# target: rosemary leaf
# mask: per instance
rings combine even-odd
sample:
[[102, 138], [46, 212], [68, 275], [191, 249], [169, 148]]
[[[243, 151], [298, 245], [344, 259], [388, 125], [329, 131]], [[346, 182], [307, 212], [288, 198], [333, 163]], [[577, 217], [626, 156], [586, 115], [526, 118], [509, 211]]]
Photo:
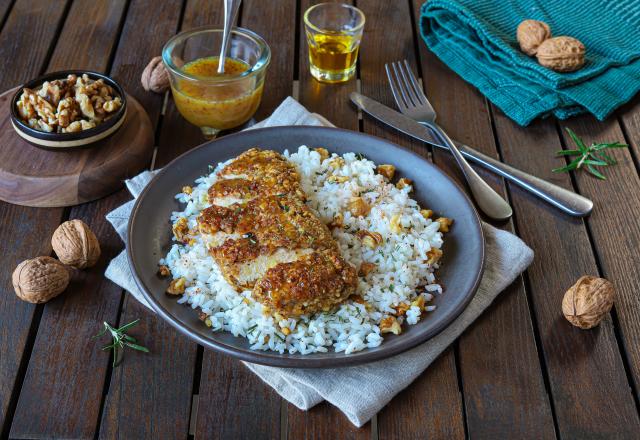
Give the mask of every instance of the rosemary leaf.
[[115, 328], [106, 322], [103, 322], [103, 329], [96, 335], [92, 339], [105, 335], [108, 331], [112, 338], [112, 343], [101, 347], [102, 351], [112, 350], [113, 354], [113, 368], [117, 367], [122, 362], [125, 347], [128, 347], [138, 351], [149, 353], [147, 348], [136, 343], [138, 341], [133, 337], [124, 332], [139, 323], [140, 319], [135, 320], [118, 328]]
[[606, 180], [606, 177], [598, 171], [591, 165], [589, 165], [591, 164], [587, 165], [587, 170], [596, 177], [602, 180]]
[[578, 149], [561, 150], [557, 152], [557, 156], [576, 156], [568, 165], [553, 169], [552, 172], [567, 172], [585, 167], [588, 172], [599, 179], [606, 180], [606, 177], [595, 167], [604, 167], [614, 165], [618, 162], [602, 150], [617, 148], [626, 148], [629, 146], [618, 142], [608, 143], [594, 143], [590, 146], [586, 146], [582, 139], [577, 136], [571, 129], [566, 128], [566, 130]]

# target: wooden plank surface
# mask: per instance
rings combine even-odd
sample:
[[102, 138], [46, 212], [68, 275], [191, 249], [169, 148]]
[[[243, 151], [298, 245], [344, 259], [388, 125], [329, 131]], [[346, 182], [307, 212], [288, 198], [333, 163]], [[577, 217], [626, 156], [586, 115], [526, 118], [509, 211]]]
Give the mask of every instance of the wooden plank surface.
[[[238, 361], [218, 353], [205, 349], [203, 354], [202, 373], [199, 388], [199, 400], [202, 404], [198, 412], [195, 436], [201, 438], [213, 436], [220, 438], [280, 438], [281, 428], [280, 418], [282, 406], [282, 400], [274, 390], [264, 384]], [[254, 120], [260, 120], [267, 116], [292, 92], [294, 40], [290, 37], [295, 34], [295, 1], [278, 1], [279, 14], [274, 12], [273, 4], [260, 1], [243, 1], [242, 14], [239, 19], [241, 26], [255, 31], [265, 39], [272, 51], [272, 59], [266, 74], [263, 99]], [[211, 407], [225, 408], [221, 411], [210, 411], [205, 408]], [[218, 15], [213, 23], [220, 25], [222, 17]]]
[[266, 2], [262, 0], [244, 0], [243, 5], [241, 23], [242, 27], [252, 30], [264, 38], [271, 50], [271, 62], [266, 75], [264, 92], [261, 104], [254, 118], [257, 122], [270, 115], [277, 106], [288, 96], [292, 94], [294, 75], [294, 69], [296, 62], [295, 44], [296, 26], [296, 0], [279, 0], [275, 2]]
[[[218, 435], [225, 438], [232, 434], [237, 439], [250, 434], [253, 436], [262, 433], [259, 438], [269, 438], [279, 432], [281, 399], [274, 391], [266, 387], [260, 380], [234, 360], [210, 350], [204, 350], [202, 357], [202, 369], [199, 381], [196, 385], [199, 402], [204, 402], [195, 416], [194, 424], [196, 437], [205, 438]], [[180, 115], [170, 99], [163, 119], [156, 164], [162, 166], [179, 154], [204, 141], [199, 129], [186, 122]], [[206, 25], [219, 25], [223, 22], [220, 9], [210, 2], [189, 0], [186, 5], [182, 26], [184, 30]], [[276, 81], [272, 84], [270, 79], [281, 74], [286, 78], [287, 65], [272, 62], [267, 79], [263, 103], [261, 107], [266, 114], [272, 112], [277, 97], [284, 98], [290, 89], [283, 87], [283, 81]], [[268, 40], [277, 36], [273, 32], [281, 31], [284, 25], [294, 26], [292, 19], [287, 25], [286, 20], [273, 27], [269, 26], [260, 34]], [[253, 5], [258, 9], [255, 16], [241, 16], [239, 21], [243, 24], [263, 15], [260, 11], [262, 4]], [[237, 422], [230, 423], [222, 417], [232, 415]], [[257, 415], [251, 401], [262, 408]], [[211, 411], [210, 408], [222, 408], [226, 411]], [[242, 10], [248, 10], [246, 4]], [[200, 365], [195, 367], [200, 370]]]
[[[465, 431], [462, 410], [462, 395], [456, 376], [450, 372], [456, 370], [454, 351], [454, 347], [451, 347], [435, 360], [427, 370], [406, 389], [397, 395], [378, 415], [378, 436], [379, 440], [406, 439], [440, 438], [447, 439], [465, 439]], [[431, 395], [439, 392], [444, 394]]]
[[[71, 335], [55, 339], [52, 343], [76, 344], [80, 347], [86, 347], [97, 360], [82, 365], [83, 356], [72, 356], [69, 361], [56, 362], [55, 366], [63, 371], [57, 375], [64, 378], [55, 383], [68, 390], [69, 412], [73, 415], [57, 419], [62, 426], [48, 424], [30, 428], [29, 437], [55, 434], [64, 437], [93, 438], [100, 416], [101, 397], [105, 381], [105, 373], [110, 372], [108, 356], [98, 351], [95, 344], [86, 345], [88, 338], [98, 330], [102, 319], [113, 323], [117, 322], [121, 293], [121, 289], [100, 276], [100, 282], [85, 283], [82, 294], [88, 295], [99, 286], [98, 301], [84, 307], [77, 302], [71, 302], [66, 313], [77, 317], [79, 322], [86, 323], [91, 327], [80, 327]], [[128, 432], [138, 433], [141, 424], [121, 423], [129, 417], [139, 419], [151, 417], [154, 428], [161, 432], [179, 431], [181, 424], [186, 438], [192, 380], [188, 373], [194, 369], [195, 345], [190, 359], [181, 344], [188, 342], [180, 337], [171, 354], [182, 353], [177, 362], [171, 362], [172, 370], [158, 362], [151, 364], [138, 358], [126, 371], [129, 376], [118, 375], [113, 381], [117, 391], [130, 384], [125, 396], [114, 392], [111, 396], [110, 416], [115, 413], [117, 433], [125, 438], [131, 438]], [[123, 34], [135, 34], [137, 30], [154, 27], [156, 37], [144, 39], [150, 49], [158, 49], [177, 28], [181, 3], [176, 1], [171, 12], [168, 2], [154, 14], [149, 14], [145, 4], [139, 2], [130, 8]], [[154, 109], [161, 105], [161, 97], [149, 97], [140, 92], [139, 75], [119, 78], [118, 74], [125, 68], [141, 72], [148, 60], [130, 55], [142, 46], [135, 38], [123, 39], [112, 72], [130, 93], [138, 93], [142, 100], [155, 103]], [[88, 218], [108, 229], [110, 235], [98, 236], [104, 248], [110, 251], [105, 257], [106, 261], [122, 248], [122, 243], [104, 219], [105, 214], [128, 199], [129, 195], [123, 191], [95, 204], [87, 205], [88, 214], [83, 215], [83, 207], [72, 209], [71, 217]], [[46, 368], [46, 364], [32, 362], [36, 371], [26, 384], [34, 384], [34, 397], [38, 395], [38, 369]], [[155, 349], [162, 354], [162, 346], [172, 346], [171, 338], [159, 338], [152, 341], [162, 341]], [[73, 383], [63, 372], [81, 368]], [[55, 330], [64, 326], [65, 320], [53, 320], [50, 325]], [[81, 422], [81, 427], [65, 424], [65, 419], [74, 420], [75, 415]], [[126, 397], [132, 398], [139, 406], [127, 405]], [[36, 409], [33, 404], [25, 404], [25, 412]], [[20, 425], [16, 422], [14, 428], [16, 436], [20, 435]], [[154, 377], [151, 382], [141, 382], [140, 377]], [[150, 389], [158, 393], [153, 399], [149, 401]], [[119, 35], [114, 28], [112, 37], [116, 40]], [[65, 349], [56, 347], [56, 352], [63, 353]], [[151, 335], [156, 327], [149, 325]], [[58, 370], [52, 368], [49, 374], [55, 374]], [[105, 423], [105, 431], [113, 426]], [[129, 63], [130, 58], [135, 60], [135, 66]], [[49, 340], [43, 337], [43, 345]], [[48, 412], [56, 411], [54, 406]], [[189, 365], [186, 370], [181, 365]], [[42, 405], [48, 402], [43, 398]], [[164, 323], [154, 322], [167, 327]]]
[[[561, 314], [561, 302], [565, 290], [584, 274], [597, 274], [597, 268], [583, 220], [568, 217], [551, 207], [542, 204], [516, 187], [508, 185], [512, 194], [517, 232], [537, 255], [527, 272], [535, 318], [549, 381], [559, 434], [564, 438], [608, 437], [631, 438], [638, 432], [638, 416], [617, 345], [611, 319], [606, 319], [596, 330], [584, 331], [571, 327]], [[550, 169], [563, 165], [563, 159], [554, 157], [554, 152], [562, 148], [552, 120], [536, 121], [526, 128], [519, 127], [494, 108], [497, 137], [505, 162], [569, 189], [572, 188], [569, 175], [552, 173]]]
[[[114, 315], [120, 300], [120, 289], [115, 289], [101, 275], [108, 258], [115, 256], [115, 250], [103, 246], [103, 254], [98, 265], [90, 270], [76, 273], [72, 284], [65, 293], [45, 306], [19, 399], [11, 429], [11, 436], [17, 438], [37, 438], [47, 436], [68, 436], [89, 438], [93, 436], [100, 406], [106, 363], [90, 342], [90, 338], [103, 318]], [[104, 71], [107, 67], [112, 48], [117, 38], [117, 30], [120, 17], [124, 11], [125, 1], [104, 3], [93, 9], [91, 15], [94, 20], [104, 21], [104, 26], [111, 26], [113, 43], [106, 39], [100, 44], [89, 36], [95, 32], [94, 22], [85, 20], [89, 2], [75, 2], [70, 10], [51, 61], [47, 70], [59, 70], [72, 63], [82, 68]], [[91, 226], [103, 244], [115, 233], [102, 219], [110, 206], [103, 206], [101, 210], [86, 210], [87, 205], [76, 215]], [[52, 220], [59, 224], [62, 217], [63, 209], [37, 210], [42, 216], [42, 224]], [[68, 400], [68, 404], [58, 406], [49, 404], [54, 396]], [[40, 230], [43, 241], [48, 242], [53, 228]], [[40, 415], [35, 424], [32, 416], [34, 412]], [[115, 207], [118, 201], [114, 200], [111, 206]]]
[[196, 345], [182, 335], [136, 300], [127, 294], [119, 324], [125, 324], [139, 318], [141, 323], [132, 329], [131, 334], [150, 350], [150, 355], [129, 351], [123, 365], [113, 370], [101, 425], [99, 438], [108, 439], [131, 439], [156, 438], [187, 439], [189, 431], [189, 422], [192, 398], [193, 376], [196, 365]]
[[[386, 427], [387, 421], [405, 418], [406, 401], [420, 402], [420, 406], [414, 409], [414, 419], [424, 420], [424, 423], [406, 423], [403, 427], [403, 438], [442, 438], [452, 433], [457, 437], [464, 433], [464, 425], [462, 403], [457, 383], [457, 376], [453, 351], [448, 349], [443, 355], [444, 361], [434, 363], [430, 368], [429, 374], [422, 375], [400, 395], [391, 401], [379, 415], [378, 431], [383, 437], [393, 438], [396, 424]], [[361, 0], [356, 2], [367, 18], [361, 49], [360, 74], [362, 93], [385, 104], [394, 107], [393, 99], [387, 83], [384, 67], [385, 62], [402, 59], [406, 59], [415, 67], [414, 35], [412, 30], [410, 10], [408, 2], [380, 2], [373, 0]], [[412, 149], [425, 157], [429, 157], [426, 147], [364, 115], [363, 124], [363, 131], [389, 140]], [[451, 415], [447, 419], [448, 423], [429, 423], [431, 407]], [[395, 30], [391, 39], [389, 29]]]
[[[312, 78], [309, 71], [308, 56], [308, 47], [301, 17], [297, 23], [301, 28], [299, 33], [298, 72], [299, 101], [309, 110], [324, 116], [337, 126], [343, 128], [358, 130], [358, 118], [357, 113], [349, 103], [348, 94], [356, 89], [356, 79], [343, 84], [322, 84]], [[360, 429], [355, 428], [337, 408], [324, 402], [308, 411], [302, 411], [290, 404], [286, 405], [287, 413], [287, 425], [289, 438], [334, 438], [369, 439], [371, 434], [371, 426], [370, 422]], [[311, 5], [322, 2], [317, 0], [303, 0], [300, 5], [300, 17]]]
[[[552, 412], [540, 365], [524, 281], [520, 277], [500, 295], [493, 305], [461, 336], [459, 343], [459, 365], [464, 393], [468, 431], [481, 438], [528, 438], [535, 439], [555, 437]], [[438, 121], [453, 138], [471, 145], [483, 153], [498, 158], [487, 102], [481, 94], [444, 65], [437, 57], [427, 50], [423, 41], [418, 37], [423, 83], [427, 95], [438, 114]], [[458, 167], [450, 154], [436, 148], [433, 154], [435, 163], [458, 181], [462, 177]], [[478, 169], [479, 174], [500, 194], [506, 196], [504, 181], [491, 173]], [[421, 2], [414, 1], [415, 26], [417, 30]], [[510, 232], [514, 231], [513, 222], [508, 222], [497, 225]], [[490, 340], [490, 349], [486, 348]]]
[[[3, 246], [3, 265], [6, 269], [0, 275], [0, 292], [3, 298], [0, 302], [0, 345], [2, 352], [0, 359], [0, 435], [8, 432], [10, 419], [14, 410], [37, 325], [32, 328], [32, 322], [35, 314], [43, 308], [22, 302], [15, 296], [11, 283], [11, 274], [16, 265], [25, 259], [40, 255], [49, 255], [51, 251], [48, 235], [58, 225], [59, 217], [49, 216], [43, 211], [21, 207], [0, 202], [0, 220], [3, 226], [0, 230], [0, 239], [2, 243], [11, 243], [11, 246]], [[55, 5], [50, 2], [25, 0], [15, 2], [0, 33], [0, 55], [3, 60], [11, 60], [0, 65], [0, 89], [5, 90], [40, 74], [48, 57], [49, 42], [55, 38], [58, 25], [64, 16], [64, 3]], [[29, 36], [23, 31], [27, 26], [35, 29]]]
[[0, 0], [0, 32], [2, 29], [2, 27], [8, 17], [9, 12], [14, 2], [13, 0]]
[[[640, 385], [640, 297], [637, 290], [640, 285], [640, 258], [638, 248], [640, 241], [640, 182], [630, 150], [619, 150], [609, 154], [617, 159], [618, 165], [605, 168], [606, 181], [599, 180], [584, 172], [575, 173], [577, 187], [580, 192], [594, 201], [595, 207], [587, 222], [596, 251], [597, 258], [602, 275], [613, 283], [616, 289], [615, 309], [624, 349], [630, 361], [632, 377], [636, 388]], [[593, 142], [625, 142], [623, 131], [615, 118], [610, 118], [604, 122], [597, 122], [594, 117], [583, 116], [558, 124], [568, 127], [581, 136], [588, 146]], [[637, 145], [640, 134], [638, 127], [630, 124], [627, 131], [631, 140], [631, 148]], [[564, 143], [570, 148], [575, 148], [565, 131], [563, 131]]]
[[281, 398], [274, 390], [267, 386], [237, 360], [205, 349], [203, 354], [202, 371], [198, 398], [199, 404], [195, 428], [195, 438], [281, 439]]
[[[127, 294], [118, 322], [124, 324], [140, 318], [142, 322], [138, 331], [144, 336], [140, 340], [151, 350], [151, 354], [129, 353], [130, 362], [112, 371], [99, 434], [100, 438], [120, 438], [124, 439], [150, 437], [184, 438], [188, 437], [194, 376], [197, 360], [197, 346]], [[145, 92], [140, 85], [140, 75], [150, 58], [160, 53], [162, 46], [179, 29], [182, 1], [162, 2], [162, 8], [156, 9], [150, 14], [148, 8], [152, 2], [135, 2], [130, 4], [113, 68], [114, 75], [122, 81], [127, 89], [147, 102], [147, 109], [155, 124], [161, 123], [160, 113], [164, 96]], [[139, 39], [140, 29], [154, 29], [141, 46]], [[118, 239], [118, 248], [122, 250], [122, 243]], [[135, 56], [143, 52], [145, 57]]]

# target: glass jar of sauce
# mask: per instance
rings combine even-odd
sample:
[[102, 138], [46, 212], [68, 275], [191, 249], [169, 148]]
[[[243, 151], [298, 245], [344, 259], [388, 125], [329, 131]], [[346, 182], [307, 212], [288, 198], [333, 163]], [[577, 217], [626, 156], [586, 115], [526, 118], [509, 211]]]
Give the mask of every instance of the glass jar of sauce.
[[172, 38], [163, 49], [163, 61], [169, 73], [173, 98], [177, 108], [183, 117], [201, 129], [206, 138], [214, 138], [219, 131], [240, 126], [249, 120], [258, 108], [261, 100], [266, 70], [270, 60], [270, 49], [262, 38], [249, 30], [235, 27], [231, 33], [224, 74], [217, 74], [218, 60], [216, 53], [219, 49], [222, 39], [222, 29], [212, 28], [200, 28], [181, 33]]

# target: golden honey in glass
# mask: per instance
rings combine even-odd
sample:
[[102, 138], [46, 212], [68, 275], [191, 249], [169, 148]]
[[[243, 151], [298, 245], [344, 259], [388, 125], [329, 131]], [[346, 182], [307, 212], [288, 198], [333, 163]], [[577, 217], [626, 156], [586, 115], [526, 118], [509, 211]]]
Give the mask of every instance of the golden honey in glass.
[[270, 51], [264, 40], [254, 33], [242, 28], [232, 30], [228, 54], [225, 60], [224, 74], [217, 73], [219, 58], [212, 55], [220, 45], [222, 29], [202, 28], [179, 34], [168, 42], [163, 50], [163, 61], [169, 72], [172, 93], [177, 109], [184, 118], [201, 129], [206, 138], [214, 138], [219, 131], [241, 126], [253, 116], [261, 101], [266, 68], [270, 60]]
[[309, 50], [310, 71], [313, 77], [322, 82], [333, 83], [348, 81], [355, 73], [359, 47], [365, 22], [364, 14], [358, 9], [349, 5], [334, 3], [323, 3], [310, 7], [304, 14], [305, 29]]

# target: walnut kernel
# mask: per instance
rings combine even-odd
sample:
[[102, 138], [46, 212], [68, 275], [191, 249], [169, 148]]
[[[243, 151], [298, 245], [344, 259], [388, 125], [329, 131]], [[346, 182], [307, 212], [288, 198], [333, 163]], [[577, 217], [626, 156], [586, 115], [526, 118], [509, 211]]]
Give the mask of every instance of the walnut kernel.
[[356, 217], [365, 216], [371, 211], [371, 207], [363, 198], [359, 197], [352, 197], [348, 203], [348, 208], [352, 215]]
[[377, 170], [378, 174], [382, 175], [384, 177], [389, 180], [392, 180], [394, 176], [396, 168], [394, 165], [386, 164], [382, 164], [384, 165], [379, 165], [376, 170]]

